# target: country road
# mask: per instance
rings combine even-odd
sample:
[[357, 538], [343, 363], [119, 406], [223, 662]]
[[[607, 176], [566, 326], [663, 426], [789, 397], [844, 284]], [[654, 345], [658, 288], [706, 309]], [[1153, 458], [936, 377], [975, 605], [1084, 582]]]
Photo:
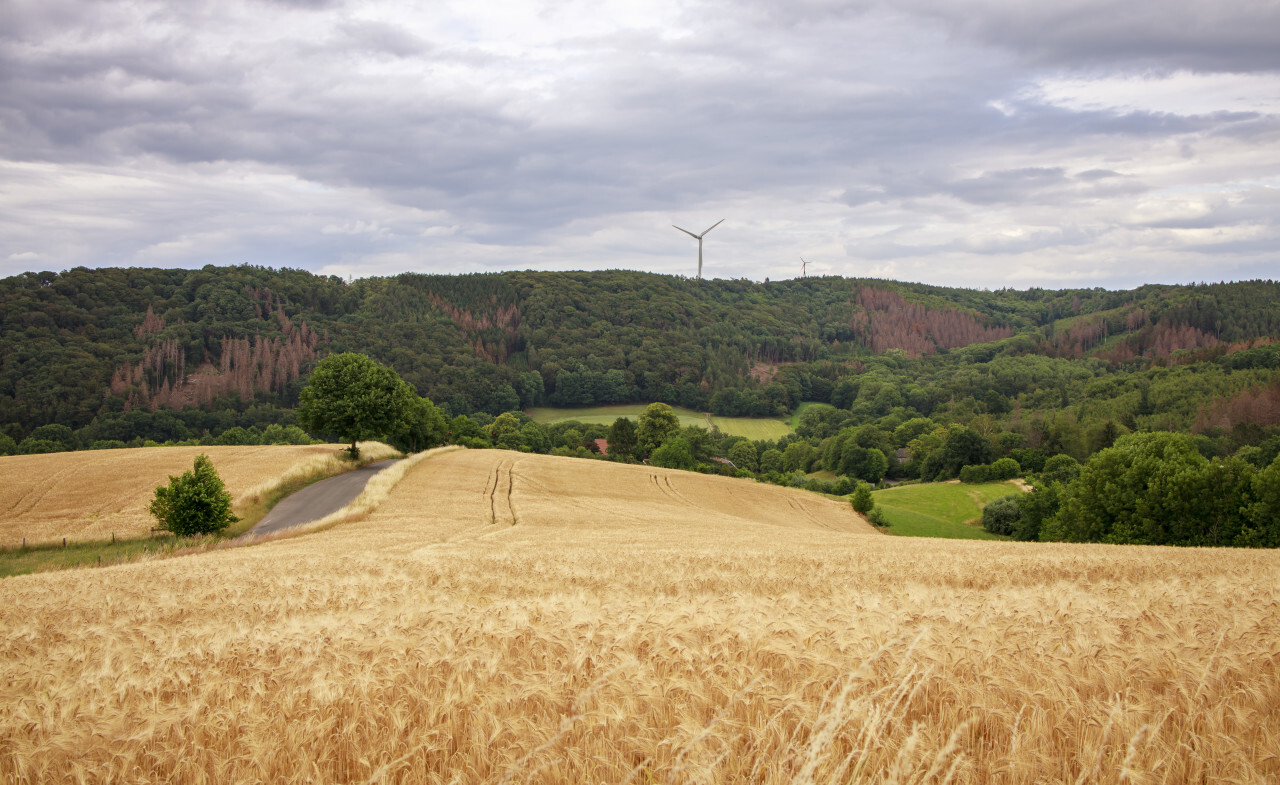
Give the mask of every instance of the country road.
[[317, 482], [283, 499], [256, 525], [240, 537], [249, 538], [261, 536], [322, 518], [346, 506], [361, 493], [370, 479], [380, 471], [395, 463], [395, 459], [372, 463], [355, 470]]

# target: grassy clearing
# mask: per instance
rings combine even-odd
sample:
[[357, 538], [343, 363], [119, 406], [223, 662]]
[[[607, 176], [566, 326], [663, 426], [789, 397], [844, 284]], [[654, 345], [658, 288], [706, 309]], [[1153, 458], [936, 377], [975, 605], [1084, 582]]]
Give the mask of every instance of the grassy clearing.
[[712, 416], [712, 423], [725, 434], [745, 437], [752, 440], [774, 441], [792, 432], [792, 428], [783, 419], [760, 418], [728, 417]]
[[993, 499], [1019, 492], [1018, 486], [1011, 482], [976, 484], [953, 483], [912, 484], [874, 491], [872, 496], [889, 521], [888, 533], [903, 536], [993, 540], [1006, 539], [990, 533], [981, 527], [982, 508]]
[[[536, 422], [547, 424], [572, 420], [584, 423], [610, 425], [619, 417], [625, 417], [636, 420], [648, 404], [621, 404], [615, 405], [580, 408], [558, 408], [540, 407], [527, 410], [527, 414]], [[706, 415], [679, 407], [673, 407], [682, 426], [710, 427]]]
[[381, 505], [363, 519], [311, 535], [252, 548], [94, 570], [24, 576], [0, 582], [0, 781], [42, 781], [547, 783], [574, 782], [773, 783], [1270, 782], [1280, 778], [1280, 554], [1274, 552], [904, 539], [881, 536], [853, 517], [848, 504], [742, 480], [508, 452], [458, 450], [409, 468]]
[[[725, 434], [742, 436], [754, 440], [775, 440], [791, 432], [791, 427], [781, 419], [710, 416], [679, 407], [673, 408], [682, 426], [694, 426], [706, 428], [718, 427]], [[648, 404], [629, 404], [571, 409], [562, 409], [542, 407], [528, 410], [529, 416], [537, 422], [544, 424], [574, 420], [585, 423], [611, 425], [619, 416], [636, 420]]]
[[[321, 452], [309, 448], [302, 459], [293, 463], [279, 476], [262, 479], [256, 485], [233, 492], [235, 514], [241, 519], [218, 536], [177, 538], [160, 532], [138, 535], [136, 526], [124, 527], [128, 535], [96, 539], [36, 540], [0, 548], [0, 577], [79, 567], [96, 567], [206, 550], [221, 546], [225, 541], [246, 531], [261, 520], [279, 500], [317, 481], [349, 471], [359, 466], [399, 455], [392, 447], [376, 442], [363, 442], [361, 460], [354, 463], [346, 459], [341, 451], [327, 444]], [[110, 466], [82, 466], [89, 475], [102, 478], [95, 486], [104, 498], [89, 503], [110, 504], [114, 502], [104, 497], [116, 487]], [[232, 475], [238, 479], [252, 475], [242, 467], [243, 461], [226, 460], [234, 469]], [[156, 486], [168, 481], [165, 475], [154, 481], [141, 505], [144, 513]], [[263, 450], [294, 451], [292, 447], [254, 447], [252, 456], [264, 456]], [[132, 456], [136, 465], [154, 465], [156, 456]], [[56, 497], [57, 489], [50, 488], [44, 492], [46, 501], [52, 495], [52, 504], [65, 504]], [[41, 509], [38, 505], [28, 509], [26, 517], [39, 521]], [[276, 465], [279, 461], [263, 460], [265, 467]], [[156, 522], [147, 514], [145, 520], [152, 527]], [[143, 448], [139, 450], [162, 450], [170, 448]], [[83, 453], [61, 454], [80, 457]]]
[[801, 402], [789, 418], [789, 427], [793, 430], [799, 426], [801, 416], [806, 409], [816, 405], [829, 405], [818, 402]]

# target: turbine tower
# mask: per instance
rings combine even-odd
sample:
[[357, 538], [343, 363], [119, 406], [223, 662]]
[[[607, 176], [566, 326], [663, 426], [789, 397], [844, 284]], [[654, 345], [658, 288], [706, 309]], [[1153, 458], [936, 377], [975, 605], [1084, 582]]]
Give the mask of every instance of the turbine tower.
[[700, 234], [695, 234], [675, 225], [672, 226], [698, 240], [698, 267], [697, 278], [701, 279], [702, 263], [702, 251], [703, 237], [726, 219], [722, 219]]
[[807, 269], [807, 262], [800, 256], [802, 263], [802, 278], [807, 277], [806, 273]]

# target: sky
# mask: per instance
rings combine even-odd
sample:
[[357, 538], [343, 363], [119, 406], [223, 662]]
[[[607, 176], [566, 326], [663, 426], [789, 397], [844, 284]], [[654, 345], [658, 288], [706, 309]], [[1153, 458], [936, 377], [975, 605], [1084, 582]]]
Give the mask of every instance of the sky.
[[975, 288], [1104, 287], [1275, 278], [1280, 261], [1280, 0], [896, 0], [892, 3], [815, 0], [436, 2], [315, 0], [0, 0], [0, 276], [76, 267], [254, 265], [299, 268], [346, 278], [414, 272], [634, 269], [693, 277], [698, 243], [672, 225], [697, 233], [724, 219], [704, 240], [704, 277], [780, 280], [807, 274], [873, 277]]

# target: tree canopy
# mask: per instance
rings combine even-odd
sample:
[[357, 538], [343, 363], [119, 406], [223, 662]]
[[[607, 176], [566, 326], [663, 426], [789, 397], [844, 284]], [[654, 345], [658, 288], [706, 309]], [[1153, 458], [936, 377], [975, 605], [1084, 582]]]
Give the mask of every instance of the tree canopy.
[[330, 434], [350, 443], [349, 451], [354, 455], [358, 453], [356, 442], [367, 439], [388, 438], [408, 430], [411, 418], [420, 407], [412, 390], [394, 371], [361, 354], [344, 353], [330, 356], [318, 363], [300, 397], [297, 417], [302, 426], [317, 433]]

